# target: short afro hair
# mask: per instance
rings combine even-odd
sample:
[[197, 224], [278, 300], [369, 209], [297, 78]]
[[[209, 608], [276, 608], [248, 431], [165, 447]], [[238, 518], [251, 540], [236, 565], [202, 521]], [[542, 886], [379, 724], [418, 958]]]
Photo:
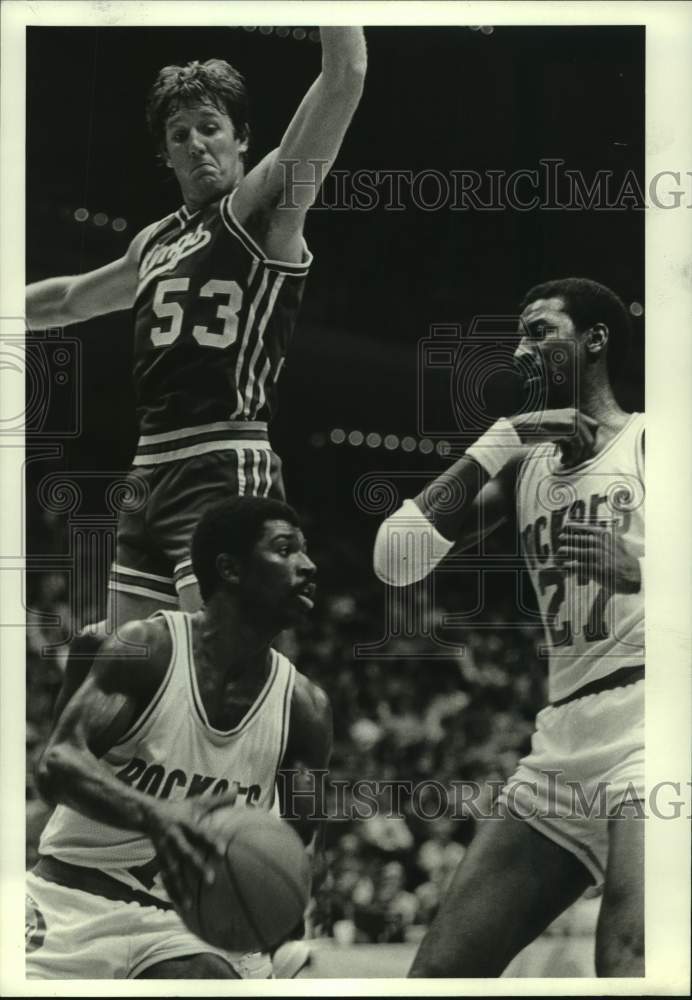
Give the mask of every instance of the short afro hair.
[[521, 313], [532, 302], [541, 299], [560, 297], [564, 300], [565, 310], [571, 318], [578, 332], [583, 332], [602, 322], [608, 329], [609, 333], [606, 357], [608, 372], [611, 378], [616, 376], [625, 365], [631, 345], [632, 331], [630, 317], [622, 300], [609, 288], [590, 279], [570, 277], [546, 282], [533, 287], [524, 297], [520, 305]]
[[165, 126], [167, 119], [181, 107], [202, 103], [211, 103], [230, 118], [237, 138], [241, 140], [249, 139], [248, 100], [245, 81], [242, 75], [226, 61], [218, 59], [210, 59], [204, 62], [194, 61], [183, 66], [173, 65], [164, 67], [160, 70], [148, 96], [146, 107], [147, 124], [159, 151], [165, 147]]
[[206, 601], [214, 594], [220, 582], [216, 561], [219, 554], [227, 554], [243, 560], [247, 558], [261, 536], [264, 524], [271, 520], [284, 520], [296, 527], [300, 526], [298, 515], [292, 507], [281, 501], [269, 498], [246, 495], [234, 497], [206, 510], [194, 530], [191, 547], [192, 567], [198, 582], [202, 599]]

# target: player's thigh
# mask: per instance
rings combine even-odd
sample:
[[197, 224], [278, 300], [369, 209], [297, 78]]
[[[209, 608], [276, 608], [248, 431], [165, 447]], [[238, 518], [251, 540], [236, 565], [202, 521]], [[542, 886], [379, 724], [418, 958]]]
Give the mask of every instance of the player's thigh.
[[146, 618], [159, 609], [178, 610], [178, 599], [173, 577], [173, 567], [158, 542], [155, 529], [157, 501], [167, 477], [166, 466], [148, 466], [130, 470], [127, 477], [130, 493], [126, 494], [118, 518], [115, 558], [110, 568], [108, 584], [107, 623], [109, 632], [126, 622]]
[[645, 822], [642, 816], [631, 815], [609, 820], [609, 849], [604, 891], [596, 934], [596, 968], [598, 976], [644, 976], [644, 834]]
[[581, 895], [590, 882], [589, 873], [575, 856], [535, 830], [525, 821], [514, 817], [503, 808], [500, 817], [485, 820], [459, 867], [436, 916], [418, 951], [409, 975], [416, 977], [498, 976], [515, 955], [536, 937], [565, 909]]
[[151, 965], [134, 978], [141, 979], [241, 979], [230, 964], [220, 956], [209, 953], [200, 953], [193, 955], [170, 959]]
[[133, 925], [132, 907], [45, 880], [30, 871], [26, 877], [26, 976], [30, 979], [116, 979], [127, 976], [129, 943], [127, 936]]

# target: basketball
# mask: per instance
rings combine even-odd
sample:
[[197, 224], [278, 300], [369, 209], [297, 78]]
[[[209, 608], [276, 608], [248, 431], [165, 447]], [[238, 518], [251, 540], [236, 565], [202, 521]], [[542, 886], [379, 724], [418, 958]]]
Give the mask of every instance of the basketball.
[[181, 916], [190, 930], [209, 944], [226, 950], [246, 952], [271, 951], [299, 925], [308, 902], [310, 889], [310, 863], [303, 844], [293, 829], [278, 817], [256, 808], [229, 807], [219, 809], [205, 821], [225, 845], [224, 854], [214, 861], [215, 881], [210, 886], [199, 876], [193, 890], [193, 903], [189, 910], [181, 911]]

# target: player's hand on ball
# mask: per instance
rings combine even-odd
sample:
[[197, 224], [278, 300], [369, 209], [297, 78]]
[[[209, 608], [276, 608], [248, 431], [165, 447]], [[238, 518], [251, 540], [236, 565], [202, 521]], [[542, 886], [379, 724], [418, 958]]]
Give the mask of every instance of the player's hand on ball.
[[203, 879], [209, 884], [213, 883], [216, 871], [210, 861], [214, 855], [223, 856], [224, 845], [204, 822], [205, 818], [218, 809], [234, 805], [237, 797], [237, 786], [230, 791], [224, 794], [205, 798], [196, 797], [177, 802], [155, 800], [155, 805], [150, 814], [147, 831], [156, 849], [161, 868], [161, 875], [167, 891], [173, 903], [185, 909], [192, 905], [191, 890], [195, 880], [190, 878], [190, 873]]
[[576, 465], [589, 458], [593, 454], [598, 422], [573, 407], [536, 412], [517, 414], [508, 418], [514, 427], [523, 443], [528, 444], [544, 441], [550, 441], [559, 445], [563, 453], [563, 465]]
[[614, 593], [637, 593], [641, 587], [641, 575], [639, 561], [626, 547], [621, 536], [613, 529], [597, 525], [568, 522], [558, 536], [557, 558], [564, 569], [577, 573], [577, 583], [584, 584], [592, 578]]

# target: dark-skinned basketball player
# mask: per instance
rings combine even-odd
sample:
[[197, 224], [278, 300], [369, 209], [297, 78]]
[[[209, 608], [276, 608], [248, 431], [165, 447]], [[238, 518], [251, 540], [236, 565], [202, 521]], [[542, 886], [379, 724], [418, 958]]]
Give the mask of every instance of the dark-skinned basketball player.
[[[630, 332], [628, 312], [613, 291], [587, 279], [567, 279], [536, 286], [524, 298], [516, 360], [540, 391], [541, 411], [501, 419], [416, 498], [409, 500], [382, 525], [375, 546], [375, 568], [381, 579], [398, 587], [422, 578], [457, 544], [462, 549], [509, 518], [515, 520], [525, 562], [545, 625], [550, 704], [538, 714], [530, 751], [500, 795], [497, 818], [484, 819], [412, 964], [412, 977], [484, 977], [500, 975], [512, 959], [592, 884], [604, 889], [596, 937], [596, 971], [599, 976], [640, 976], [644, 974], [644, 830], [642, 802], [644, 795], [644, 555], [643, 415], [623, 412], [615, 398], [610, 378], [626, 353]], [[570, 354], [574, 353], [576, 383], [568, 377]], [[450, 511], [449, 495], [461, 498]]]
[[[277, 633], [297, 622], [313, 606], [315, 566], [309, 558], [295, 512], [282, 501], [241, 496], [207, 511], [195, 532], [192, 547], [193, 566], [206, 605], [197, 613], [162, 611], [145, 621], [132, 621], [106, 643], [89, 674], [60, 717], [39, 766], [39, 788], [56, 808], [40, 840], [38, 865], [27, 876], [27, 977], [34, 978], [264, 978], [272, 974], [268, 955], [230, 955], [205, 944], [186, 929], [171, 904], [190, 905], [190, 889], [183, 870], [195, 869], [208, 878], [209, 852], [219, 849], [201, 822], [206, 812], [235, 801], [235, 808], [272, 808], [291, 818], [314, 857], [321, 827], [311, 816], [320, 811], [321, 782], [312, 772], [327, 769], [332, 741], [331, 711], [326, 695], [270, 645]], [[135, 663], [120, 655], [127, 641], [143, 646], [148, 653]], [[294, 798], [292, 790], [311, 788], [314, 777], [315, 796], [304, 809], [305, 794]]]
[[181, 208], [136, 234], [123, 258], [83, 275], [45, 279], [27, 287], [26, 318], [31, 329], [66, 326], [119, 310], [131, 310], [134, 324], [134, 379], [140, 435], [131, 473], [133, 506], [119, 517], [116, 557], [110, 572], [106, 628], [87, 627], [71, 648], [58, 712], [81, 681], [101, 640], [124, 622], [145, 618], [160, 608], [198, 611], [201, 597], [188, 554], [192, 530], [206, 508], [230, 496], [247, 494], [285, 498], [280, 459], [271, 449], [267, 426], [275, 411], [277, 383], [289, 347], [312, 258], [302, 236], [306, 215], [337, 155], [363, 90], [367, 59], [361, 27], [321, 27], [322, 68], [304, 97], [278, 146], [246, 172], [250, 131], [244, 78], [230, 65], [218, 59], [162, 68], [147, 101], [147, 120], [161, 159], [176, 177], [184, 200]]

